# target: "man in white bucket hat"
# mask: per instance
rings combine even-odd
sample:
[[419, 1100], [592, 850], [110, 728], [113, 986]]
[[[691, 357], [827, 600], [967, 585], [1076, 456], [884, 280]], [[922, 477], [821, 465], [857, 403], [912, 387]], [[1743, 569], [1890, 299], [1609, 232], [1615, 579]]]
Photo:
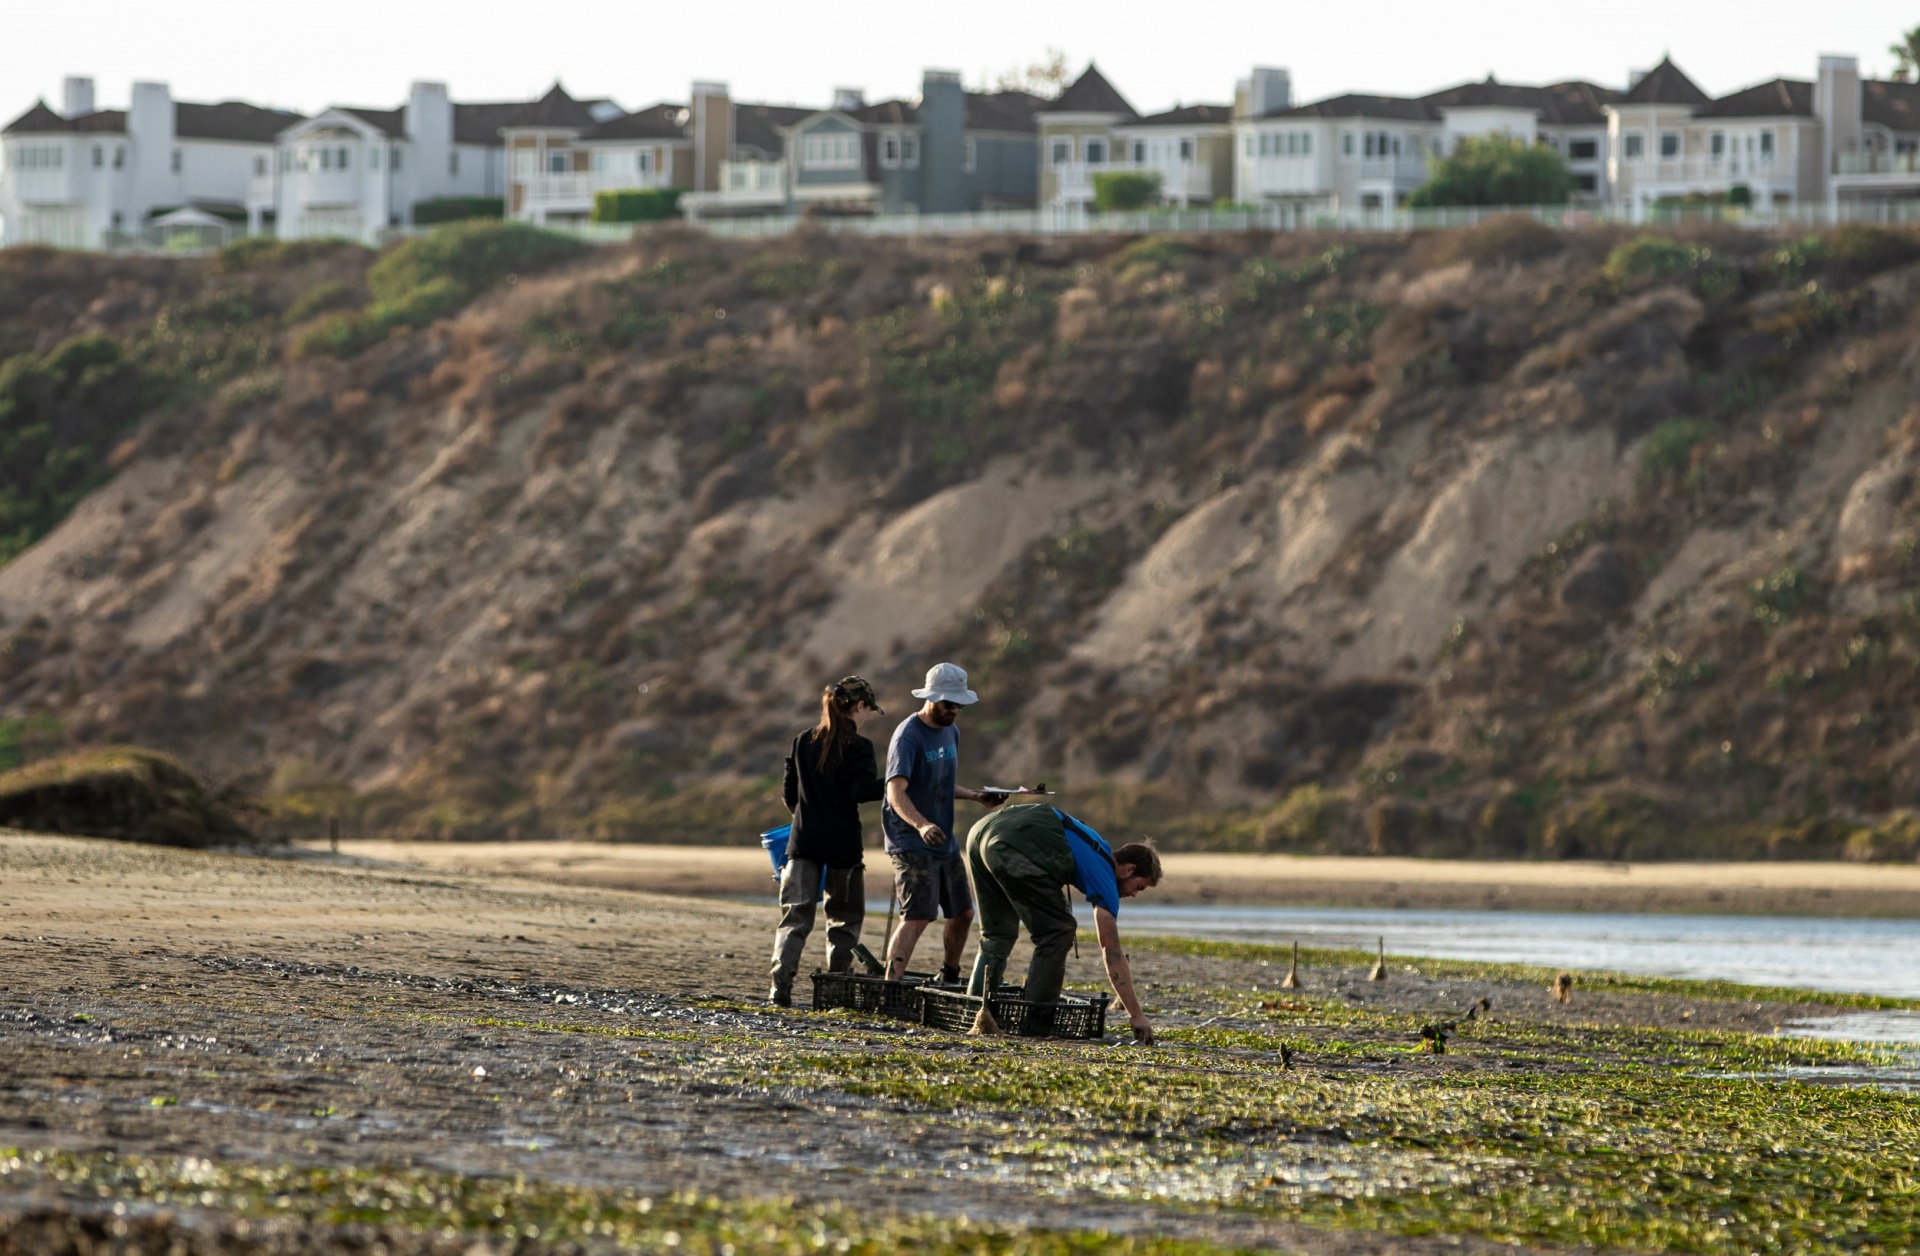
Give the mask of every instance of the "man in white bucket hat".
[[927, 672], [924, 687], [911, 691], [924, 705], [897, 726], [888, 747], [882, 817], [886, 849], [895, 867], [895, 894], [903, 917], [889, 947], [888, 977], [900, 978], [921, 935], [938, 915], [945, 915], [942, 980], [958, 981], [960, 961], [975, 910], [959, 843], [952, 835], [955, 797], [995, 806], [1004, 798], [957, 785], [958, 716], [963, 708], [979, 701], [962, 667], [942, 661]]

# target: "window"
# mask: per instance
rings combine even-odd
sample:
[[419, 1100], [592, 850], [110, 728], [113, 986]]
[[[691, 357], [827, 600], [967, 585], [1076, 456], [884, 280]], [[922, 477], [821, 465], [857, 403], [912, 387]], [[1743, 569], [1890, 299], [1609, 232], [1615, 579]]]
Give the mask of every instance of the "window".
[[977, 168], [977, 139], [968, 136], [964, 141], [963, 150], [963, 170], [967, 173], [974, 173]]
[[323, 147], [319, 150], [320, 162], [320, 169], [329, 171], [332, 167], [332, 153], [330, 149]]
[[345, 170], [349, 168], [349, 150], [344, 145], [338, 148], [336, 155], [336, 165], [338, 169]]
[[1256, 136], [1252, 133], [1247, 133], [1244, 142], [1245, 156], [1250, 158], [1255, 156], [1257, 151], [1256, 143], [1257, 145]]
[[532, 178], [537, 173], [537, 154], [529, 149], [515, 150], [514, 157], [514, 174], [516, 179], [523, 180]]
[[369, 168], [377, 171], [380, 167], [380, 160], [381, 150], [379, 146], [375, 146], [369, 149]]
[[1575, 188], [1579, 191], [1587, 193], [1597, 193], [1597, 175], [1590, 172], [1578, 173], [1573, 176]]
[[803, 139], [802, 166], [814, 169], [858, 169], [860, 162], [860, 136], [848, 133], [807, 134]]
[[256, 156], [253, 163], [254, 173], [255, 177], [265, 176], [268, 172], [268, 159], [263, 156]]
[[1759, 151], [1763, 159], [1771, 160], [1774, 154], [1774, 131], [1770, 130], [1762, 130], [1759, 134], [1760, 147]]
[[1144, 141], [1135, 140], [1132, 144], [1132, 161], [1137, 165], [1146, 164], [1147, 158], [1147, 146]]
[[451, 177], [458, 177], [460, 173], [460, 163], [458, 150], [454, 149], [449, 152], [448, 172]]
[[649, 150], [642, 150], [635, 155], [635, 167], [637, 172], [644, 175], [651, 173], [653, 166], [653, 153]]
[[1105, 140], [1089, 138], [1085, 143], [1085, 159], [1088, 164], [1104, 164], [1107, 159], [1107, 145]]
[[1050, 155], [1050, 163], [1056, 166], [1072, 162], [1073, 144], [1072, 139], [1056, 139], [1051, 142]]
[[1659, 138], [1659, 153], [1662, 158], [1678, 157], [1680, 148], [1680, 135], [1675, 132], [1661, 132]]
[[1353, 132], [1345, 132], [1343, 135], [1343, 154], [1349, 158], [1353, 156], [1355, 145]]
[[93, 169], [101, 169], [104, 165], [104, 145], [94, 144], [91, 149], [91, 160]]
[[900, 140], [898, 136], [889, 134], [882, 137], [880, 149], [880, 159], [882, 167], [891, 168], [896, 167], [900, 160]]
[[1597, 141], [1590, 139], [1577, 139], [1569, 141], [1567, 148], [1567, 155], [1570, 160], [1594, 160], [1598, 154]]
[[116, 145], [113, 158], [113, 168], [117, 170], [124, 168], [125, 149], [123, 145]]
[[1622, 150], [1624, 158], [1633, 159], [1638, 159], [1644, 156], [1644, 135], [1639, 132], [1629, 132], [1622, 135]]
[[174, 173], [180, 173], [183, 167], [183, 150], [176, 148], [171, 152], [171, 171]]
[[390, 171], [399, 172], [402, 168], [402, 161], [404, 150], [396, 145], [390, 151], [389, 167]]
[[1716, 162], [1722, 160], [1725, 154], [1726, 144], [1726, 136], [1724, 132], [1716, 131], [1709, 135], [1709, 150], [1711, 158]]
[[902, 146], [903, 164], [908, 168], [916, 168], [919, 164], [919, 137], [911, 135], [902, 136]]
[[1296, 133], [1290, 132], [1285, 135], [1285, 153], [1288, 155], [1297, 155], [1298, 137]]
[[1179, 142], [1179, 156], [1182, 161], [1192, 161], [1194, 154], [1194, 144], [1191, 138], [1182, 138]]

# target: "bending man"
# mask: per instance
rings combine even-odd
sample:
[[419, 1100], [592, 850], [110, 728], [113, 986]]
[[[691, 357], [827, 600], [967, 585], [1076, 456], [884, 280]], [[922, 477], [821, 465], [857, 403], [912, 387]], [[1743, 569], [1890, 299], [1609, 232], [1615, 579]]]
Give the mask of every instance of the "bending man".
[[980, 945], [968, 993], [987, 994], [1000, 984], [1021, 924], [1026, 925], [1033, 948], [1023, 998], [1036, 1003], [1057, 1002], [1064, 982], [1066, 960], [1076, 932], [1076, 922], [1063, 890], [1071, 884], [1094, 906], [1096, 933], [1109, 979], [1137, 1038], [1150, 1044], [1155, 1036], [1133, 989], [1130, 968], [1117, 931], [1118, 902], [1160, 882], [1161, 866], [1157, 851], [1145, 842], [1128, 843], [1113, 851], [1097, 832], [1055, 808], [1040, 804], [1009, 805], [975, 823], [967, 837], [967, 857], [981, 916]]

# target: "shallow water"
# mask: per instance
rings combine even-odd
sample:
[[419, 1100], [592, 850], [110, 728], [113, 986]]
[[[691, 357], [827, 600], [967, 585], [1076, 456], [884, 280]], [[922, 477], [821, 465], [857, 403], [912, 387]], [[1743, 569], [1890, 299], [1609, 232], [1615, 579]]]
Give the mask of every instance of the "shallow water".
[[1392, 954], [1529, 964], [1920, 998], [1920, 923], [1903, 920], [1705, 915], [1609, 914], [1152, 905], [1128, 903], [1121, 912], [1122, 931], [1285, 945], [1297, 940], [1304, 946], [1373, 948], [1380, 937]]

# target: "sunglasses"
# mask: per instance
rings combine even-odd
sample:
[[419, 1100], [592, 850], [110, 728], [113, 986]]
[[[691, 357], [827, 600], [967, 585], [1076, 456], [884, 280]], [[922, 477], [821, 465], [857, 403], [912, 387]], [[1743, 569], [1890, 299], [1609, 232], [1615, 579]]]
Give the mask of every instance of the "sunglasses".
[[956, 713], [963, 709], [961, 704], [949, 701], [939, 701], [934, 704], [937, 710]]

